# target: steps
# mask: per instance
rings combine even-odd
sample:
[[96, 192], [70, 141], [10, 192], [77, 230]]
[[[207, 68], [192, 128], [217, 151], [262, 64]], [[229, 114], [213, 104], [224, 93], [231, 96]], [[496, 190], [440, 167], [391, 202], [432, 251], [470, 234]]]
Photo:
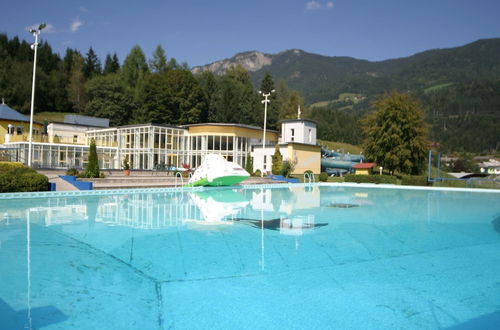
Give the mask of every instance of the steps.
[[[182, 182], [178, 177], [176, 181], [175, 176], [169, 175], [141, 175], [125, 176], [114, 175], [100, 179], [77, 179], [83, 181], [92, 181], [94, 190], [113, 189], [122, 189], [145, 188], [155, 188], [176, 187], [180, 187], [187, 183], [188, 179], [184, 177]], [[277, 181], [266, 178], [254, 177], [251, 177], [240, 183], [242, 185], [259, 184], [287, 183], [285, 182]]]
[[[183, 184], [178, 177], [177, 184], [174, 175], [164, 172], [138, 171], [131, 171], [130, 176], [124, 176], [122, 171], [115, 170], [111, 171], [107, 170], [102, 172], [107, 176], [105, 178], [91, 179], [77, 179], [81, 181], [92, 181], [94, 190], [148, 188], [154, 188], [179, 187], [187, 183], [188, 179], [184, 178]], [[51, 182], [62, 181], [56, 185], [56, 190], [72, 190], [77, 189], [57, 176], [66, 174], [64, 170], [39, 170], [39, 172], [49, 177]], [[285, 183], [287, 182], [272, 180], [268, 178], [254, 177], [250, 177], [239, 184], [241, 185]]]

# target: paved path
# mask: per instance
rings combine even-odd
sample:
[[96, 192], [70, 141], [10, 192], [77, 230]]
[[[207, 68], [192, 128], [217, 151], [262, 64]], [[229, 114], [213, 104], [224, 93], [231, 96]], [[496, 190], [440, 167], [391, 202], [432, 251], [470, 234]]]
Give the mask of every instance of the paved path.
[[49, 178], [49, 182], [57, 184], [56, 185], [56, 191], [70, 191], [79, 190], [71, 184], [64, 180], [59, 177], [59, 175], [65, 174], [63, 173], [56, 172], [42, 171], [38, 171], [41, 173], [45, 175]]

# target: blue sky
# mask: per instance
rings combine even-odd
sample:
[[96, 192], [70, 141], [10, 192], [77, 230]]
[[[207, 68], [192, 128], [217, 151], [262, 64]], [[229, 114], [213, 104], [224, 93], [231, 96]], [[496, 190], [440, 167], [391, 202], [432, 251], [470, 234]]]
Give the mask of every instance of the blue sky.
[[44, 21], [49, 25], [41, 36], [62, 56], [67, 47], [75, 48], [85, 54], [91, 45], [103, 62], [105, 54], [117, 52], [121, 62], [135, 44], [140, 45], [148, 58], [158, 44], [162, 45], [169, 57], [174, 57], [179, 61], [187, 61], [190, 66], [206, 64], [232, 56], [239, 52], [251, 50], [273, 53], [294, 48], [329, 56], [350, 56], [363, 59], [378, 60], [408, 56], [429, 49], [455, 47], [483, 38], [500, 37], [500, 0], [422, 0], [418, 1], [408, 0], [253, 0], [241, 1], [220, 0], [204, 1], [116, 0], [84, 1], [68, 0], [22, 1], [0, 0], [2, 11], [0, 32], [12, 37], [16, 35], [30, 42], [34, 39], [26, 31], [27, 27]]

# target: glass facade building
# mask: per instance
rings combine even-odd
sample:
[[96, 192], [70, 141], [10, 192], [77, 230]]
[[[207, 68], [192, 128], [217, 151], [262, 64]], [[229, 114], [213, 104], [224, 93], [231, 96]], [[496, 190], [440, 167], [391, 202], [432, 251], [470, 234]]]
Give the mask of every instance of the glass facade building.
[[[228, 160], [235, 162], [244, 167], [253, 145], [262, 144], [262, 128], [236, 124], [200, 124], [181, 126], [177, 126], [150, 124], [141, 124], [107, 128], [88, 129], [85, 133], [86, 144], [33, 143], [33, 167], [62, 169], [73, 168], [85, 168], [88, 156], [90, 142], [94, 138], [97, 148], [100, 169], [121, 169], [124, 160], [127, 156], [131, 169], [138, 170], [154, 170], [158, 165], [178, 167], [187, 166], [194, 169], [200, 165], [205, 155], [212, 153], [220, 154]], [[10, 143], [7, 152], [11, 161], [17, 161], [26, 163], [28, 152], [28, 143], [24, 142]], [[269, 130], [266, 135], [267, 144], [276, 144], [278, 140], [278, 132]]]

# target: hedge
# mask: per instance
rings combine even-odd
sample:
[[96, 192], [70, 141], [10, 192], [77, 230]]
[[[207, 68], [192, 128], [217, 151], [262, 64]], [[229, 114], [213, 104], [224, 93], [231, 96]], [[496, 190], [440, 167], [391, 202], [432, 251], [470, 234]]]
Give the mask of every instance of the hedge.
[[11, 170], [18, 168], [23, 168], [25, 167], [24, 164], [17, 162], [12, 162], [0, 161], [0, 172], [3, 172]]
[[404, 175], [406, 176], [401, 176], [401, 185], [423, 186], [427, 186], [431, 184], [427, 181], [427, 177], [425, 176], [414, 176]]
[[49, 191], [49, 185], [48, 178], [44, 175], [38, 173], [34, 170], [26, 167], [19, 167], [15, 164], [13, 169], [0, 171], [0, 192], [24, 192], [45, 191]]
[[395, 176], [381, 175], [360, 175], [350, 174], [345, 176], [345, 182], [366, 183], [387, 184], [397, 184], [397, 177]]

